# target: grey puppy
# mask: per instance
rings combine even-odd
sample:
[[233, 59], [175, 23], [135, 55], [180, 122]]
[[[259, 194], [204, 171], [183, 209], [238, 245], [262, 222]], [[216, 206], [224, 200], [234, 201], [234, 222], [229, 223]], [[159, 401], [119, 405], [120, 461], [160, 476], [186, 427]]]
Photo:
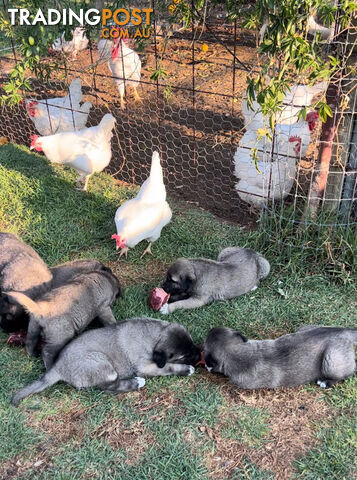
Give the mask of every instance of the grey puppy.
[[266, 278], [270, 271], [270, 264], [262, 255], [250, 249], [235, 247], [227, 247], [218, 256], [217, 261], [205, 259], [179, 259], [169, 267], [165, 278], [161, 285], [164, 290], [170, 294], [169, 303], [164, 304], [159, 311], [164, 314], [172, 313], [178, 309], [188, 309], [200, 307], [216, 300], [224, 300], [231, 299], [256, 289], [260, 280]]
[[18, 391], [12, 398], [12, 403], [15, 407], [24, 397], [43, 390], [59, 381], [63, 381], [77, 388], [96, 387], [107, 392], [117, 393], [131, 391], [141, 388], [145, 383], [144, 377], [148, 377], [172, 375], [190, 375], [195, 372], [193, 367], [200, 357], [200, 351], [193, 343], [188, 331], [181, 325], [148, 318], [134, 318], [109, 327], [88, 331], [72, 341], [62, 350], [55, 364], [43, 377]]
[[240, 332], [224, 327], [215, 328], [210, 331], [203, 345], [206, 366], [208, 370], [217, 373], [222, 373], [229, 377], [231, 381], [239, 387], [245, 389], [274, 388], [283, 386], [291, 387], [316, 381], [321, 387], [326, 388], [354, 374], [356, 367], [354, 347], [357, 342], [357, 329], [319, 326], [306, 326], [299, 329], [296, 333], [285, 335], [274, 340], [248, 341]]
[[74, 336], [82, 332], [94, 318], [98, 318], [103, 325], [107, 326], [116, 323], [111, 307], [120, 294], [120, 286], [119, 281], [112, 273], [104, 271], [96, 271], [78, 275], [64, 285], [47, 292], [35, 301], [20, 292], [4, 292], [9, 302], [20, 305], [31, 315], [26, 340], [26, 349], [29, 355], [35, 355], [41, 336], [45, 342], [42, 352], [42, 356], [46, 369], [50, 368], [59, 352]]
[[29, 315], [21, 305], [8, 302], [6, 296], [1, 295], [2, 291], [19, 291], [23, 293], [34, 301], [47, 291], [65, 284], [79, 274], [96, 270], [111, 271], [103, 263], [92, 259], [71, 261], [49, 269], [45, 263], [33, 249], [18, 239], [15, 235], [0, 232], [0, 325], [5, 331], [10, 332], [21, 330], [27, 330], [29, 321]]
[[[24, 243], [13, 234], [0, 232], [0, 294], [5, 291], [14, 290], [22, 292], [32, 298], [42, 294], [50, 287], [52, 279], [52, 274], [47, 266], [34, 249]], [[18, 305], [8, 305], [1, 296], [0, 299], [0, 325], [4, 331], [10, 332], [26, 328], [28, 324], [28, 316], [24, 311], [22, 307]]]
[[76, 275], [88, 272], [97, 271], [106, 271], [112, 273], [111, 269], [105, 266], [102, 262], [92, 259], [85, 259], [83, 260], [79, 260], [71, 261], [58, 265], [54, 267], [50, 268], [53, 278], [51, 284], [51, 288], [56, 288], [60, 286], [65, 285], [69, 281], [73, 279]]

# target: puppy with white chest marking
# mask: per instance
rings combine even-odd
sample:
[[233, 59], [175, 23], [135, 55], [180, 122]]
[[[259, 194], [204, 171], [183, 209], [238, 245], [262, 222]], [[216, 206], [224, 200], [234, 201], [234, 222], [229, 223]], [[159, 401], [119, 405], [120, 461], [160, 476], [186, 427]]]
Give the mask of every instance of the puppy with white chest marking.
[[356, 371], [355, 348], [357, 341], [357, 329], [319, 326], [307, 326], [299, 329], [296, 333], [285, 335], [274, 340], [248, 341], [240, 332], [224, 327], [218, 327], [211, 330], [204, 343], [203, 349], [207, 369], [215, 373], [221, 373], [229, 377], [232, 382], [240, 388], [245, 389], [274, 388], [283, 386], [292, 387], [316, 381], [323, 388], [329, 387], [336, 383], [353, 375]]
[[12, 403], [15, 407], [24, 398], [34, 393], [39, 392], [60, 381], [66, 382], [76, 388], [83, 388], [96, 387], [106, 392], [117, 393], [136, 390], [145, 385], [145, 377], [173, 375], [191, 375], [194, 371], [194, 366], [200, 358], [200, 349], [194, 345], [190, 336], [186, 329], [181, 325], [148, 318], [134, 318], [109, 327], [88, 331], [72, 341], [63, 349], [54, 365], [43, 377], [18, 391], [12, 398]]
[[171, 265], [161, 286], [170, 295], [169, 302], [161, 307], [160, 312], [164, 314], [171, 313], [179, 309], [188, 309], [200, 307], [216, 300], [227, 300], [244, 294], [255, 289], [261, 280], [267, 277], [270, 271], [270, 264], [263, 256], [251, 249], [235, 247], [230, 247], [223, 250], [218, 256], [217, 261], [205, 259], [189, 259], [181, 258]]
[[119, 281], [112, 273], [105, 271], [94, 271], [78, 275], [67, 283], [46, 293], [35, 301], [20, 292], [4, 292], [8, 302], [20, 305], [30, 314], [30, 321], [26, 341], [26, 349], [29, 355], [34, 355], [41, 337], [45, 342], [42, 352], [42, 356], [46, 369], [50, 368], [61, 349], [76, 335], [80, 333], [97, 317], [105, 327], [116, 323], [111, 307], [120, 295], [120, 286]]

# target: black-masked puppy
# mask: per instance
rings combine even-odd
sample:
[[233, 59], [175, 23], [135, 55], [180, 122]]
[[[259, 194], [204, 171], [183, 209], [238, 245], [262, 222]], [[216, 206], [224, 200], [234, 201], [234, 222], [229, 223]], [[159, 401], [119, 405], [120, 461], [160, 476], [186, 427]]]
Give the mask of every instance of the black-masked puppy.
[[76, 335], [82, 332], [94, 318], [98, 318], [104, 326], [117, 323], [110, 308], [120, 294], [120, 287], [119, 280], [111, 273], [104, 271], [94, 271], [79, 275], [65, 284], [46, 293], [35, 301], [20, 292], [8, 292], [4, 293], [10, 303], [21, 305], [30, 315], [30, 319], [26, 341], [26, 349], [29, 355], [35, 355], [41, 336], [45, 342], [42, 352], [42, 356], [46, 369], [50, 368], [61, 349]]
[[190, 336], [186, 329], [181, 325], [148, 318], [134, 318], [109, 327], [87, 331], [64, 347], [54, 365], [43, 377], [20, 390], [13, 397], [12, 404], [16, 406], [24, 398], [34, 393], [39, 392], [59, 381], [64, 381], [76, 388], [96, 387], [107, 392], [116, 393], [131, 391], [138, 389], [145, 385], [145, 377], [173, 375], [191, 375], [194, 371], [194, 366], [200, 357], [200, 349], [194, 345]]
[[10, 305], [4, 301], [1, 295], [2, 292], [13, 290], [19, 291], [32, 298], [42, 294], [49, 288], [52, 280], [52, 274], [47, 266], [34, 249], [24, 243], [13, 234], [0, 232], [0, 325], [3, 330], [7, 332], [12, 332], [27, 328], [29, 319], [27, 314], [20, 305]]
[[223, 250], [218, 256], [217, 261], [205, 259], [180, 259], [170, 266], [161, 287], [170, 295], [169, 303], [162, 306], [160, 312], [164, 314], [172, 313], [178, 309], [188, 309], [200, 307], [216, 300], [227, 300], [249, 292], [257, 288], [258, 282], [268, 276], [270, 269], [270, 264], [263, 256], [253, 250], [235, 247], [230, 247]]
[[204, 343], [204, 355], [207, 369], [215, 373], [221, 373], [229, 377], [231, 381], [239, 387], [245, 389], [274, 388], [283, 386], [290, 387], [312, 382], [317, 382], [321, 387], [326, 388], [354, 374], [356, 368], [355, 353], [354, 348], [357, 342], [357, 329], [317, 326], [308, 326], [300, 328], [296, 333], [283, 336], [274, 340], [248, 341], [240, 332], [224, 327], [218, 327], [211, 330]]

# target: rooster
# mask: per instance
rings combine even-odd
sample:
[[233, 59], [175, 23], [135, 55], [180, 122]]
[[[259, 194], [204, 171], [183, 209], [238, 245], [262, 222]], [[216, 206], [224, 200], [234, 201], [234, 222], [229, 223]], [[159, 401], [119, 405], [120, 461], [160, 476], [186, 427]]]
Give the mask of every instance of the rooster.
[[62, 34], [61, 37], [56, 40], [51, 46], [50, 53], [56, 52], [71, 53], [75, 59], [78, 52], [87, 49], [89, 41], [86, 35], [85, 29], [82, 27], [76, 27], [72, 32], [72, 40], [66, 41], [65, 38], [65, 33]]
[[57, 133], [84, 129], [92, 105], [89, 101], [80, 106], [82, 97], [81, 86], [81, 80], [77, 78], [72, 81], [69, 87], [69, 93], [64, 97], [51, 98], [44, 100], [39, 100], [27, 99], [24, 104], [31, 120], [34, 124], [37, 131], [42, 135], [51, 135]]
[[162, 228], [170, 222], [172, 216], [172, 212], [166, 200], [166, 190], [163, 181], [163, 173], [161, 165], [159, 153], [155, 151], [152, 157], [151, 169], [149, 178], [144, 182], [135, 198], [127, 201], [122, 205], [118, 209], [115, 216], [115, 221], [117, 233], [111, 237], [116, 240], [116, 249], [121, 248], [120, 258], [124, 254], [127, 258], [127, 253], [129, 249], [134, 247], [143, 240], [147, 240], [150, 243], [143, 253], [141, 257], [148, 253], [152, 254], [151, 249], [151, 243], [157, 240], [160, 236]]
[[[299, 85], [293, 86], [290, 90], [285, 92], [283, 102], [282, 110], [275, 115], [275, 122], [279, 124], [290, 125], [295, 123], [299, 120], [298, 116], [301, 109], [311, 105], [314, 96], [323, 93], [327, 87], [327, 82], [321, 82], [312, 86], [306, 85]], [[253, 101], [251, 109], [248, 105], [246, 99], [244, 99], [242, 105], [242, 112], [244, 117], [245, 129], [255, 131], [267, 125], [269, 120], [265, 119], [260, 109], [260, 105], [255, 101]]]
[[84, 186], [82, 190], [86, 191], [88, 185], [89, 177], [94, 173], [100, 172], [107, 167], [110, 162], [112, 154], [111, 149], [111, 143], [112, 133], [116, 120], [111, 114], [105, 114], [98, 126], [86, 128], [77, 132], [66, 132], [48, 136], [40, 137], [36, 135], [32, 136], [31, 148], [39, 152], [43, 151], [50, 162], [67, 165], [75, 169], [80, 175], [77, 181], [77, 188], [84, 179]]
[[137, 53], [128, 46], [126, 39], [119, 37], [113, 41], [112, 45], [109, 43], [105, 44], [101, 43], [98, 48], [100, 49], [102, 56], [106, 57], [108, 47], [111, 46], [111, 54], [108, 59], [108, 66], [114, 79], [114, 81], [119, 91], [121, 107], [123, 110], [125, 106], [124, 97], [125, 90], [128, 85], [133, 87], [134, 94], [136, 99], [141, 100], [137, 90], [141, 77], [141, 60]]

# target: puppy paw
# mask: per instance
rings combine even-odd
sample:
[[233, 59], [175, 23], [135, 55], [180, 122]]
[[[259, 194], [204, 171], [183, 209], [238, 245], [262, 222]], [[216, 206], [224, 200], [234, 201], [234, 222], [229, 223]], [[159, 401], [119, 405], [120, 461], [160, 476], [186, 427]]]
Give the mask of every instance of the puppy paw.
[[195, 368], [193, 366], [189, 365], [182, 365], [183, 369], [181, 375], [187, 376], [191, 376], [195, 371]]
[[194, 375], [195, 369], [194, 367], [190, 365], [189, 367], [189, 371], [188, 376], [191, 376], [193, 373]]
[[163, 305], [162, 306], [159, 311], [160, 311], [160, 313], [165, 315], [168, 314], [169, 314], [169, 310], [168, 303], [166, 303]]
[[139, 377], [135, 377], [135, 381], [136, 380], [138, 384], [137, 388], [139, 389], [143, 387], [144, 386], [146, 382], [145, 378]]
[[324, 389], [328, 387], [327, 382], [321, 380], [317, 380], [317, 385]]

